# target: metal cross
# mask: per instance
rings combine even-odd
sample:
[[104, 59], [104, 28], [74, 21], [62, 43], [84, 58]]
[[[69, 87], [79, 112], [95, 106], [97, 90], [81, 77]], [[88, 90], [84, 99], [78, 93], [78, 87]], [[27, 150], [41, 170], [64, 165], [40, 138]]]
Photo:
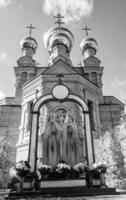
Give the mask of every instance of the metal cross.
[[86, 26], [83, 28], [81, 29], [84, 30], [86, 34], [87, 38], [89, 34], [88, 33], [89, 30], [90, 32], [91, 28], [89, 28]]
[[26, 28], [29, 28], [29, 35], [31, 38], [32, 30], [33, 29], [37, 28], [35, 27], [33, 27], [32, 24], [30, 26], [26, 26]]
[[59, 82], [61, 85], [62, 81], [61, 78], [65, 76], [64, 75], [59, 73], [60, 74], [58, 74], [55, 76], [59, 78]]
[[59, 13], [55, 16], [53, 17], [58, 19], [55, 23], [56, 25], [57, 23], [60, 29], [60, 27], [62, 26], [60, 25], [65, 23], [61, 20], [65, 17], [60, 15], [62, 14]]

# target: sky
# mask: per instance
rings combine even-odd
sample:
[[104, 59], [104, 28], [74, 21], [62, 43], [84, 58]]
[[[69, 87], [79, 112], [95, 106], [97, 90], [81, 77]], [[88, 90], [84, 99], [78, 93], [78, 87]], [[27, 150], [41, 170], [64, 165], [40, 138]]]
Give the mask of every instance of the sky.
[[[44, 45], [43, 36], [47, 30], [56, 25], [54, 23], [55, 21], [53, 17], [54, 13], [54, 7], [57, 8], [67, 16], [64, 26], [70, 30], [73, 34], [75, 39], [75, 43], [71, 52], [71, 59], [74, 66], [77, 66], [83, 59], [80, 49], [80, 42], [85, 38], [85, 34], [82, 28], [86, 25], [92, 29], [89, 33], [89, 36], [95, 38], [98, 43], [98, 50], [96, 56], [101, 60], [101, 64], [104, 68], [103, 79], [103, 94], [113, 96], [124, 102], [126, 99], [126, 10], [126, 0], [54, 0], [0, 0], [0, 97], [7, 96], [15, 96], [15, 77], [13, 67], [17, 65], [16, 61], [22, 56], [20, 46], [20, 41], [27, 36], [29, 31], [26, 27], [31, 24], [37, 28], [33, 30], [32, 36], [37, 40], [39, 46], [34, 59], [42, 66], [47, 66], [49, 55], [47, 50]], [[76, 11], [72, 6], [70, 7], [69, 3], [73, 2], [77, 9]], [[71, 12], [70, 16], [66, 15]], [[72, 11], [69, 9], [67, 10], [68, 6]], [[58, 3], [58, 6], [55, 4]]]

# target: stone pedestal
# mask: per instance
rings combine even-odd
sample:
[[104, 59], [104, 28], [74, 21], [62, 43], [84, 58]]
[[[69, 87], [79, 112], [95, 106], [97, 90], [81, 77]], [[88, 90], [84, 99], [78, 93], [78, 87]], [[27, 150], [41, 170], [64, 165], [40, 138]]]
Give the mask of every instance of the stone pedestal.
[[77, 180], [63, 180], [49, 181], [41, 181], [40, 184], [40, 189], [47, 188], [55, 188], [53, 189], [58, 188], [63, 188], [78, 187], [86, 187], [86, 181], [85, 179], [81, 180], [79, 180], [75, 179]]

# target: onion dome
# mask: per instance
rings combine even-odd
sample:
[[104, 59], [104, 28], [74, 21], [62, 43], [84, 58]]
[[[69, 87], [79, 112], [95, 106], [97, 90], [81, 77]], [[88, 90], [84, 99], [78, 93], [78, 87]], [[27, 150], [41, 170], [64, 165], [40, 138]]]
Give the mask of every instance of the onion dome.
[[48, 49], [49, 53], [52, 53], [53, 52], [53, 48], [60, 45], [64, 45], [66, 48], [68, 53], [70, 53], [71, 50], [73, 46], [74, 42], [74, 37], [72, 33], [67, 29], [63, 27], [54, 27], [56, 28], [51, 28], [45, 35], [45, 42], [44, 40], [46, 48]]
[[33, 53], [34, 55], [38, 46], [38, 43], [37, 42], [33, 37], [29, 36], [27, 37], [26, 37], [23, 39], [22, 40], [20, 44], [22, 50], [31, 48], [33, 51]]
[[85, 54], [87, 55], [88, 52], [88, 56], [94, 56], [96, 54], [98, 47], [97, 41], [95, 39], [88, 37], [86, 39], [82, 40], [81, 45], [80, 43], [80, 47], [82, 52], [82, 54], [86, 55]]

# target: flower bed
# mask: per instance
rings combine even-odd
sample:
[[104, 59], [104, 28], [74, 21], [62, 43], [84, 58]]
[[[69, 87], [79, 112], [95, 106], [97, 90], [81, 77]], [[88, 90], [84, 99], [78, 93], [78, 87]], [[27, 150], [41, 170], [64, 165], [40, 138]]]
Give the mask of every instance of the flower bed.
[[66, 174], [70, 172], [71, 168], [70, 166], [64, 163], [59, 163], [56, 168], [56, 172], [58, 172], [58, 174]]
[[86, 183], [86, 185], [90, 187], [95, 185], [96, 186], [105, 185], [105, 178], [104, 174], [105, 174], [107, 169], [107, 165], [108, 164], [99, 162], [100, 163], [94, 163], [91, 169], [84, 163], [79, 163], [73, 166], [71, 166], [63, 162], [58, 163], [57, 166], [53, 167], [50, 166], [42, 163], [38, 163], [37, 166], [37, 175], [36, 173], [33, 177], [33, 174], [28, 172], [30, 172], [30, 167], [27, 161], [20, 161], [14, 166], [12, 171], [15, 176], [19, 177], [20, 187], [25, 183], [25, 185], [31, 188], [32, 187], [33, 187], [31, 183], [37, 183], [37, 179], [40, 183], [40, 181], [51, 180], [62, 180], [81, 179], [85, 179]]
[[48, 165], [44, 164], [40, 162], [37, 166], [39, 179], [42, 180], [48, 180], [51, 172], [52, 172], [52, 167]]
[[76, 164], [73, 168], [79, 173], [83, 173], [88, 171], [89, 170], [88, 166], [83, 163], [80, 163]]
[[40, 172], [40, 173], [44, 174], [48, 174], [52, 171], [52, 167], [48, 165], [41, 163], [39, 163], [37, 167]]
[[101, 185], [105, 186], [105, 174], [107, 171], [107, 163], [103, 162], [104, 163], [101, 162], [97, 162], [99, 163], [94, 163], [93, 166], [93, 170], [92, 168], [91, 173], [92, 183], [94, 179], [95, 180], [100, 180], [100, 185], [103, 186]]
[[28, 162], [26, 161], [19, 161], [19, 162], [12, 166], [10, 170], [10, 181], [8, 185], [9, 187], [14, 189], [19, 188], [23, 188], [23, 183], [30, 171], [30, 166]]
[[59, 179], [69, 179], [70, 178], [69, 175], [70, 177], [71, 167], [70, 166], [66, 164], [61, 162], [61, 163], [58, 164], [54, 170], [56, 175], [56, 178]]
[[25, 177], [29, 172], [30, 170], [30, 166], [28, 162], [26, 161], [18, 161], [20, 162], [16, 163], [15, 170], [16, 168], [17, 175], [21, 177]]
[[94, 163], [93, 165], [93, 169], [100, 173], [106, 173], [107, 169], [107, 163], [103, 162], [104, 163], [100, 162], [97, 162], [99, 163]]
[[38, 164], [37, 169], [38, 167], [39, 176], [40, 174], [39, 179], [43, 180], [47, 179], [45, 180], [52, 180], [69, 179], [78, 179], [80, 174], [81, 174], [87, 170], [85, 169], [87, 169], [85, 165], [82, 164], [84, 163], [81, 163], [72, 167], [63, 162], [59, 162], [61, 163], [58, 163], [56, 167], [52, 167], [48, 165], [42, 164], [43, 163]]

